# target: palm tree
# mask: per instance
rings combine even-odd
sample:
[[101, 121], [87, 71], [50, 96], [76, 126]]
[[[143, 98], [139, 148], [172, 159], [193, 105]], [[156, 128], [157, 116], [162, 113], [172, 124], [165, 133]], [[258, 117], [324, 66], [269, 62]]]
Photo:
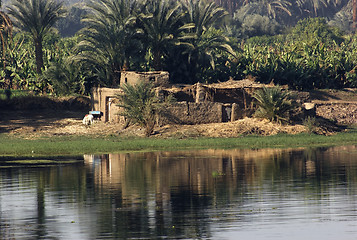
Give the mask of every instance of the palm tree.
[[292, 15], [291, 8], [292, 4], [289, 1], [285, 0], [258, 0], [247, 3], [238, 10], [235, 13], [235, 18], [243, 19], [248, 16], [255, 14], [268, 17], [271, 19], [275, 19], [280, 20], [285, 19], [286, 16], [291, 17]]
[[353, 13], [352, 20], [353, 26], [351, 27], [355, 30], [356, 30], [357, 18], [357, 0], [352, 0], [352, 15]]
[[267, 88], [265, 87], [255, 92], [253, 96], [256, 101], [258, 108], [255, 113], [255, 116], [258, 117], [267, 119], [273, 122], [279, 122], [277, 123], [287, 122], [289, 119], [289, 115], [290, 111], [294, 109], [295, 105], [294, 104], [292, 95], [287, 91], [283, 91], [280, 87], [276, 86], [275, 87]]
[[12, 4], [7, 8], [9, 15], [14, 18], [14, 25], [25, 31], [31, 33], [35, 47], [37, 73], [41, 73], [44, 65], [43, 60], [43, 48], [42, 43], [45, 35], [51, 31], [52, 27], [56, 22], [59, 19], [64, 15], [65, 11], [63, 8], [63, 3], [52, 0], [13, 0]]
[[[7, 40], [10, 36], [11, 38], [12, 30], [12, 23], [9, 17], [5, 12], [1, 11], [0, 12], [0, 32], [1, 48], [3, 64], [3, 68], [4, 70], [6, 66], [5, 55], [5, 51], [7, 47]], [[0, 10], [2, 6], [2, 3], [0, 0]]]
[[295, 14], [296, 16], [299, 11], [301, 17], [331, 17], [336, 14], [335, 13], [339, 11], [341, 7], [342, 6], [346, 5], [349, 1], [350, 0], [296, 0], [292, 3], [294, 3], [296, 10]]
[[120, 87], [122, 91], [117, 96], [119, 100], [118, 106], [122, 108], [122, 112], [119, 114], [125, 117], [128, 123], [137, 124], [145, 129], [145, 134], [147, 137], [152, 134], [156, 123], [157, 116], [162, 115], [169, 105], [173, 103], [174, 99], [170, 95], [161, 101], [157, 95], [152, 83], [146, 81], [142, 81], [135, 85], [124, 84]]
[[204, 31], [208, 30], [211, 27], [220, 27], [224, 19], [229, 13], [222, 8], [218, 6], [213, 2], [208, 0], [182, 0], [183, 6], [185, 11], [187, 12], [186, 17], [187, 17], [186, 21], [194, 24], [194, 32], [197, 36], [202, 35]]
[[233, 15], [234, 12], [240, 7], [244, 5], [250, 1], [246, 0], [240, 1], [236, 0], [215, 0], [216, 4], [225, 8], [229, 13]]
[[[98, 1], [91, 1], [88, 6], [91, 13], [82, 20], [88, 25], [80, 33], [81, 40], [77, 47], [78, 54], [74, 58], [75, 60], [88, 63], [99, 79], [100, 79], [107, 85], [118, 85], [120, 78], [120, 71], [129, 68], [130, 60], [131, 56], [137, 55], [141, 47], [135, 38], [136, 32], [134, 27], [136, 20], [136, 12], [139, 7], [138, 2], [130, 0], [102, 0]], [[134, 52], [137, 54], [132, 54]]]
[[317, 16], [319, 10], [323, 9], [321, 8], [326, 8], [330, 2], [334, 2], [333, 1], [325, 0], [297, 0], [296, 3], [300, 10], [306, 13], [311, 16]]
[[139, 27], [142, 29], [144, 38], [147, 44], [149, 49], [152, 53], [153, 63], [154, 70], [162, 70], [162, 58], [168, 55], [169, 49], [178, 43], [180, 35], [186, 30], [194, 26], [191, 24], [184, 24], [183, 20], [184, 12], [180, 10], [180, 6], [176, 1], [164, 0], [160, 1], [154, 0], [148, 0], [145, 5], [145, 12], [139, 15], [138, 20]]
[[209, 67], [215, 68], [215, 59], [219, 52], [225, 52], [234, 56], [235, 54], [230, 44], [228, 37], [225, 36], [223, 31], [219, 31], [216, 27], [218, 28], [222, 26], [222, 22], [228, 14], [222, 7], [218, 7], [214, 2], [193, 0], [183, 0], [184, 9], [187, 14], [187, 22], [192, 22], [195, 28], [191, 29], [192, 37], [183, 39], [179, 44], [185, 48], [183, 52], [187, 57], [189, 65], [191, 69], [191, 76], [193, 77], [193, 81], [199, 81], [203, 79], [198, 79], [198, 73]]

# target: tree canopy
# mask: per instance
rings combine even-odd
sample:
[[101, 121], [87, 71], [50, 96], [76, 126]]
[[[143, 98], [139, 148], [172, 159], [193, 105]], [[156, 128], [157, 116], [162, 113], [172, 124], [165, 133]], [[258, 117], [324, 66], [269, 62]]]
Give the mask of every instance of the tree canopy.
[[[53, 0], [15, 0], [5, 2], [7, 7], [0, 11], [0, 22], [1, 56], [4, 64], [0, 70], [0, 88], [24, 89], [38, 92], [55, 94], [88, 93], [93, 86], [98, 85], [117, 88], [120, 82], [121, 71], [147, 71], [162, 70], [170, 72], [170, 83], [194, 83], [199, 82], [210, 83], [232, 79], [253, 78], [257, 81], [268, 83], [286, 84], [295, 89], [305, 89], [329, 87], [357, 87], [357, 54], [356, 50], [357, 39], [353, 33], [352, 2], [318, 0], [314, 1], [258, 0], [247, 1], [231, 0], [160, 0], [83, 0], [72, 5], [71, 1], [62, 2]], [[65, 27], [74, 26], [79, 30], [66, 35]], [[66, 10], [70, 17], [63, 19]], [[12, 31], [12, 22], [16, 28]]]

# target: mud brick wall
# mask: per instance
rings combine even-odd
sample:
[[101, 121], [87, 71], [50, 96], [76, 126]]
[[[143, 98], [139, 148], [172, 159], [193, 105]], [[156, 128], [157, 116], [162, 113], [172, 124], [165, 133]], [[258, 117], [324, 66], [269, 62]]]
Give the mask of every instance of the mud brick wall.
[[186, 102], [179, 102], [174, 104], [163, 112], [162, 116], [160, 116], [158, 121], [159, 125], [170, 124], [170, 123], [181, 124], [194, 124], [211, 123], [215, 123], [222, 122], [223, 110], [223, 103], [207, 102], [200, 103]]
[[120, 122], [124, 120], [118, 115], [119, 107], [117, 106], [118, 102], [116, 95], [120, 93], [121, 90], [112, 88], [93, 88], [92, 90], [91, 101], [92, 110], [99, 111], [103, 112], [103, 116], [100, 120], [107, 122]]

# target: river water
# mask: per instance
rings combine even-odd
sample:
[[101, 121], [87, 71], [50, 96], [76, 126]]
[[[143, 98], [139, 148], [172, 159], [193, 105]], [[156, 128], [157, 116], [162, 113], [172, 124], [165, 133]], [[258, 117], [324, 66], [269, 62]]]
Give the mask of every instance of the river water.
[[53, 166], [5, 166], [0, 167], [0, 239], [198, 239], [344, 239], [357, 239], [357, 146], [302, 149], [213, 150], [125, 154], [87, 155], [83, 156], [83, 161], [75, 164], [64, 164]]

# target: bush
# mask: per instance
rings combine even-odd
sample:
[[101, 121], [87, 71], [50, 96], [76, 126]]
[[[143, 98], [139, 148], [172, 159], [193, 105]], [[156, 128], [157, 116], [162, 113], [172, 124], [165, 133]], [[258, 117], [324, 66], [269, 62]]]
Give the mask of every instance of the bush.
[[257, 36], [270, 35], [274, 35], [280, 32], [281, 27], [275, 20], [271, 19], [266, 16], [262, 16], [257, 14], [252, 14], [254, 15], [249, 15], [242, 19], [242, 31], [244, 35], [245, 36], [250, 37]]
[[265, 87], [255, 92], [253, 96], [256, 101], [258, 108], [254, 114], [256, 117], [265, 118], [271, 121], [280, 123], [289, 121], [289, 116], [290, 112], [295, 108], [291, 94], [287, 91], [282, 91], [280, 87], [276, 86], [276, 87], [267, 88]]
[[3, 110], [26, 110], [30, 111], [47, 110], [62, 110], [83, 111], [90, 111], [90, 101], [89, 97], [82, 96], [74, 97], [74, 96], [58, 98], [54, 97], [38, 96], [33, 96], [29, 95], [27, 96], [17, 96], [10, 99], [0, 99], [0, 108]]
[[150, 136], [153, 132], [154, 127], [156, 122], [156, 116], [170, 103], [170, 99], [166, 99], [162, 103], [156, 94], [152, 83], [143, 81], [133, 86], [134, 85], [125, 84], [121, 87], [122, 93], [117, 95], [120, 103], [117, 105], [124, 110], [119, 114], [125, 117], [127, 121], [131, 122], [145, 128], [145, 132], [146, 136]]
[[303, 121], [303, 125], [304, 125], [307, 132], [311, 134], [312, 133], [316, 133], [317, 127], [318, 129], [319, 124], [315, 117], [307, 116], [309, 117], [306, 117]]
[[328, 25], [324, 18], [307, 18], [299, 21], [293, 29], [292, 29], [290, 37], [298, 41], [302, 40], [307, 42], [330, 43], [335, 42], [339, 44], [343, 41], [342, 34], [338, 29]]

